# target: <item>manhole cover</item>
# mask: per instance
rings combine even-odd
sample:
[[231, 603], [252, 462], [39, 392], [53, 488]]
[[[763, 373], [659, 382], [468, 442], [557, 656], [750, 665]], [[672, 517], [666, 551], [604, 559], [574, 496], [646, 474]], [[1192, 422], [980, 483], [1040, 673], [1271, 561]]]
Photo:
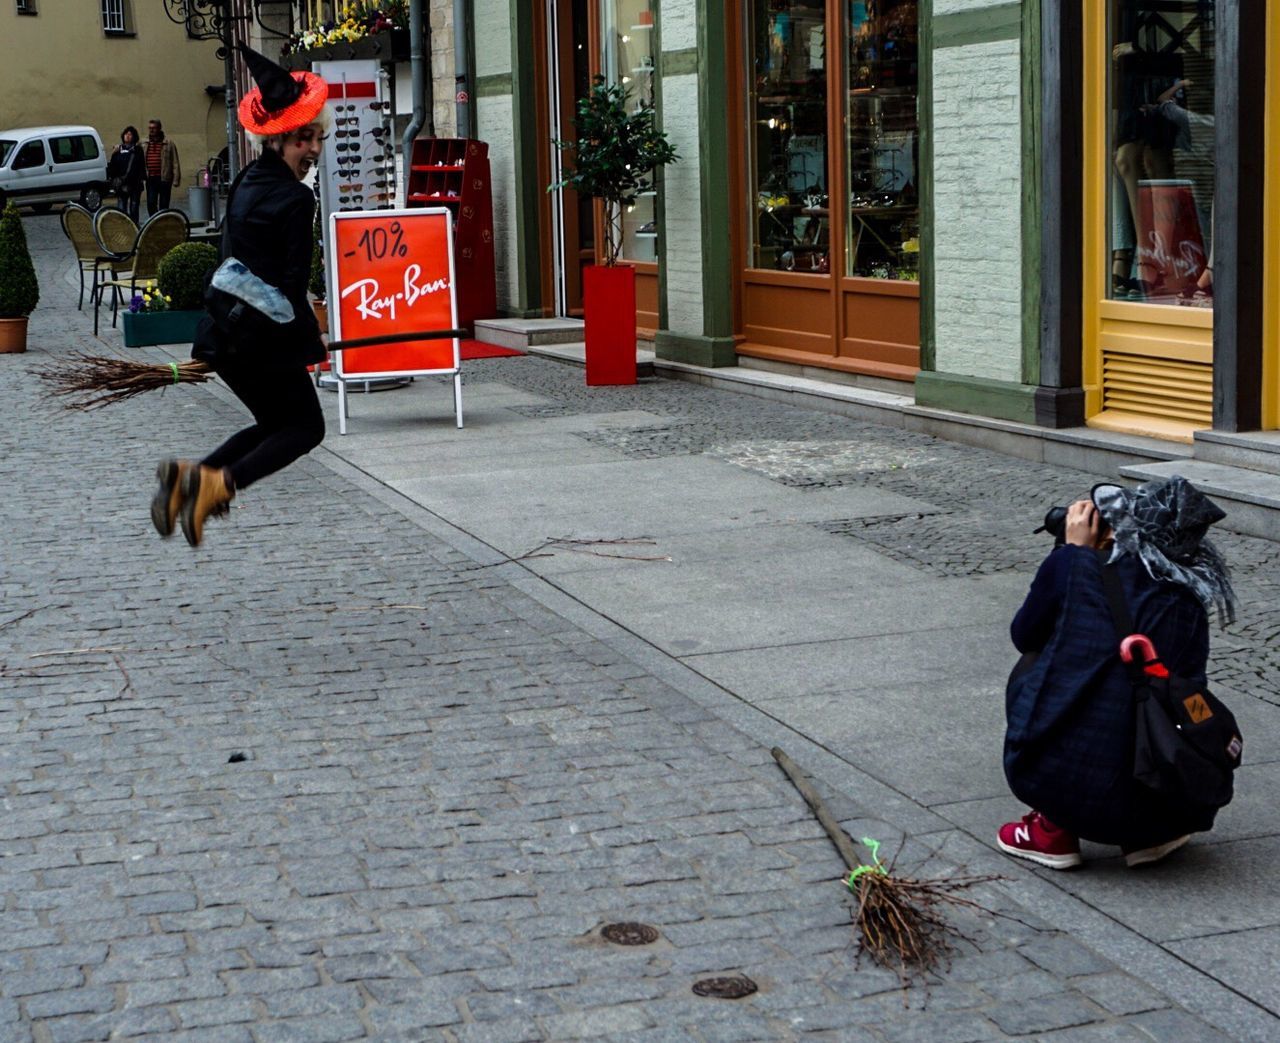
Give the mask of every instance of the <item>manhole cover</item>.
[[742, 998], [759, 991], [756, 983], [746, 976], [733, 976], [703, 979], [694, 983], [692, 990], [696, 995], [732, 999]]
[[639, 922], [610, 923], [602, 928], [601, 933], [605, 939], [618, 945], [633, 946], [651, 944], [659, 938], [659, 932], [653, 927]]

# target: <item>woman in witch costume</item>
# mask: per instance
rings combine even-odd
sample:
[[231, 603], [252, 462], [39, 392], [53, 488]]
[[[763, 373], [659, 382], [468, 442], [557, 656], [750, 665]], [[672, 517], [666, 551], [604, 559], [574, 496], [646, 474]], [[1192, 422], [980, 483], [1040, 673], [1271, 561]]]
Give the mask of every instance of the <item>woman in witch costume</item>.
[[318, 445], [324, 437], [324, 418], [307, 367], [327, 357], [317, 322], [306, 298], [313, 247], [314, 195], [301, 182], [318, 159], [331, 118], [327, 105], [328, 87], [324, 80], [309, 72], [290, 73], [255, 51], [240, 45], [257, 86], [242, 99], [238, 112], [240, 124], [262, 147], [261, 157], [247, 166], [231, 188], [222, 243], [222, 258], [237, 258], [257, 279], [279, 290], [292, 306], [293, 320], [244, 333], [233, 324], [206, 314], [197, 330], [192, 356], [211, 367], [249, 409], [255, 421], [199, 461], [163, 459], [156, 470], [159, 483], [151, 508], [152, 521], [162, 536], [170, 536], [178, 523], [191, 546], [201, 543], [204, 523], [211, 514], [225, 513], [237, 491], [283, 468]]
[[1208, 611], [1215, 611], [1222, 626], [1234, 620], [1235, 598], [1227, 565], [1205, 533], [1226, 514], [1183, 477], [1173, 476], [1129, 489], [1104, 483], [1067, 509], [1064, 540], [1043, 562], [1010, 629], [1014, 644], [1025, 657], [1008, 682], [1004, 764], [1012, 791], [1035, 810], [998, 830], [997, 845], [1004, 853], [1059, 870], [1081, 864], [1079, 839], [1120, 846], [1127, 865], [1134, 867], [1159, 861], [1187, 842], [1190, 834], [1211, 829], [1215, 812], [1148, 791], [1133, 779], [1135, 732], [1132, 685], [1117, 652], [1118, 636], [1104, 585], [1103, 568], [1112, 567], [1137, 630], [1152, 640], [1164, 664], [1172, 673], [1204, 683], [1209, 652]]

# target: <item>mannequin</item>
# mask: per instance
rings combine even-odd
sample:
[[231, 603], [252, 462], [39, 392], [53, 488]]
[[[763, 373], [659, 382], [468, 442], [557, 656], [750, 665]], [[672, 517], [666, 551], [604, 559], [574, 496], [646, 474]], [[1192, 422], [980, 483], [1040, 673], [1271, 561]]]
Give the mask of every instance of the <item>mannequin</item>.
[[[1112, 50], [1114, 94], [1116, 105], [1113, 142], [1113, 164], [1124, 190], [1122, 198], [1115, 199], [1114, 207], [1127, 205], [1137, 246], [1149, 242], [1150, 229], [1144, 227], [1139, 200], [1140, 180], [1161, 180], [1173, 177], [1173, 148], [1178, 129], [1157, 109], [1160, 96], [1180, 78], [1182, 61], [1178, 54], [1144, 49], [1138, 43], [1140, 20], [1136, 4], [1128, 3], [1121, 8], [1119, 30]], [[1159, 291], [1154, 266], [1144, 264], [1139, 250], [1136, 281], [1130, 277], [1133, 255], [1127, 243], [1118, 238], [1113, 243], [1112, 268], [1112, 295], [1149, 296]], [[1113, 224], [1122, 225], [1119, 214], [1113, 214]]]

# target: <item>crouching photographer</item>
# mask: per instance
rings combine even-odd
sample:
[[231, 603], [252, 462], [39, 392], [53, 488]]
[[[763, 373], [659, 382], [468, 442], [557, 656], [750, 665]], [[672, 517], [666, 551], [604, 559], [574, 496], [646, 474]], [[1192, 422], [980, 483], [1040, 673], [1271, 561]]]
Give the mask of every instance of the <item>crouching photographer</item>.
[[[1158, 861], [1187, 842], [1190, 834], [1211, 829], [1217, 808], [1230, 799], [1230, 776], [1239, 760], [1240, 742], [1233, 717], [1205, 688], [1209, 640], [1208, 611], [1215, 610], [1222, 626], [1234, 619], [1234, 597], [1227, 566], [1204, 534], [1226, 514], [1184, 479], [1177, 476], [1128, 489], [1113, 485], [1096, 486], [1089, 497], [1050, 512], [1045, 525], [1059, 542], [1040, 566], [1025, 601], [1012, 622], [1011, 637], [1022, 658], [1010, 677], [1006, 694], [1005, 772], [1014, 795], [1035, 810], [999, 829], [997, 844], [1006, 853], [1058, 870], [1081, 864], [1080, 839], [1120, 846], [1129, 867]], [[1178, 747], [1199, 727], [1219, 729], [1207, 738], [1208, 770], [1226, 774], [1206, 803], [1168, 765], [1184, 755]], [[1146, 691], [1163, 684], [1161, 699], [1170, 706], [1167, 735], [1148, 736]], [[1218, 734], [1226, 734], [1230, 752], [1217, 750]], [[1176, 713], [1191, 713], [1185, 736]], [[1211, 706], [1220, 710], [1216, 720], [1203, 716]], [[1144, 749], [1152, 743], [1170, 745], [1169, 750]], [[1153, 757], [1164, 759], [1151, 770], [1146, 762]]]

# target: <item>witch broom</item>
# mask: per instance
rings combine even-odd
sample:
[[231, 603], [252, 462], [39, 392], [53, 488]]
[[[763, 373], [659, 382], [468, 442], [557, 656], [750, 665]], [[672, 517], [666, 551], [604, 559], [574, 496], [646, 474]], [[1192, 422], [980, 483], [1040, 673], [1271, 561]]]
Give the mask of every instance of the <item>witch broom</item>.
[[[64, 407], [71, 410], [89, 411], [152, 391], [183, 384], [201, 384], [215, 376], [213, 368], [204, 362], [196, 360], [156, 364], [139, 362], [115, 357], [77, 353], [39, 373], [50, 397], [65, 398]], [[334, 352], [391, 344], [466, 337], [468, 333], [460, 328], [425, 332], [394, 334], [332, 342], [327, 345], [327, 351]]]

